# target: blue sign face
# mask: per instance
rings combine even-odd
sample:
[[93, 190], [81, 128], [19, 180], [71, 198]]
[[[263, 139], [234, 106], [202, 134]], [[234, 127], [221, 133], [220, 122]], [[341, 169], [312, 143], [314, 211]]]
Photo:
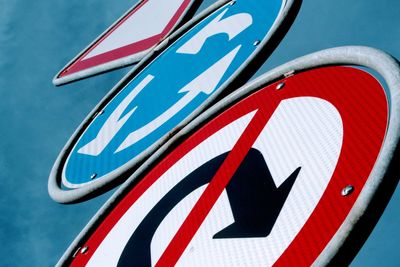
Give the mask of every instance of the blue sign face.
[[212, 95], [220, 92], [220, 87], [230, 78], [238, 74], [238, 70], [257, 49], [259, 44], [266, 37], [277, 18], [282, 7], [282, 0], [249, 1], [245, 0], [238, 0], [220, 8], [207, 17], [175, 42], [127, 84], [105, 107], [86, 129], [72, 150], [63, 169], [63, 185], [69, 188], [76, 188], [106, 176], [138, 157], [147, 149], [165, 136], [185, 119], [189, 116]]

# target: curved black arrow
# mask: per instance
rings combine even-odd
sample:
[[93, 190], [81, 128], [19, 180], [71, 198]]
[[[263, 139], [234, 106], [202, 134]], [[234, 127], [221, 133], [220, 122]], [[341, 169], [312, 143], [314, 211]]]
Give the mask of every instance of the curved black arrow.
[[118, 263], [118, 267], [127, 266], [138, 266], [142, 267], [151, 266], [150, 244], [154, 234], [161, 223], [168, 214], [179, 202], [196, 189], [210, 182], [218, 169], [226, 157], [228, 153], [225, 153], [209, 161], [205, 164], [201, 166], [182, 180], [158, 202], [139, 225], [126, 245]]
[[[268, 235], [272, 229], [287, 197], [300, 170], [300, 167], [296, 169], [282, 185], [278, 189], [275, 185], [269, 170], [261, 153], [255, 149], [251, 149], [234, 175], [226, 189], [231, 206], [235, 222], [215, 235], [214, 238], [233, 238], [264, 237]], [[167, 215], [179, 202], [196, 189], [210, 182], [221, 165], [227, 156], [229, 151], [209, 161], [197, 169], [182, 180], [155, 205], [139, 225], [129, 240], [122, 253], [118, 263], [118, 267], [129, 266], [140, 266], [142, 267], [151, 266], [151, 258], [150, 249], [152, 239], [157, 229]]]

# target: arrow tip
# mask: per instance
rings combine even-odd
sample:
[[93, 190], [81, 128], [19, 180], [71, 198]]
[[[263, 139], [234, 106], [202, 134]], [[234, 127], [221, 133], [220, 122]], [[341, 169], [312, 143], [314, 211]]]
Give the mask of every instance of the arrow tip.
[[230, 183], [226, 188], [233, 215], [235, 221], [230, 225], [220, 231], [213, 236], [214, 239], [229, 238], [259, 238], [268, 236], [276, 222], [290, 192], [299, 174], [301, 167], [296, 168], [283, 184], [277, 188], [266, 163], [261, 153], [255, 149], [251, 149], [232, 179]]

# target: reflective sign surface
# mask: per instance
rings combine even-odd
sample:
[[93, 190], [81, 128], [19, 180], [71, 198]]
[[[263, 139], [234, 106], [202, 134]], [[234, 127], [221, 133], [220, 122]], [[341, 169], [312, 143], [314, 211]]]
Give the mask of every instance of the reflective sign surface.
[[102, 262], [110, 266], [127, 266], [133, 263], [142, 266], [310, 266], [325, 248], [349, 214], [370, 176], [384, 141], [389, 117], [388, 104], [384, 89], [372, 76], [365, 72], [351, 67], [325, 67], [300, 73], [258, 90], [222, 112], [207, 119], [208, 123], [197, 130], [161, 161], [134, 187], [125, 189], [116, 204], [109, 204], [107, 216], [93, 224], [87, 239], [78, 242], [89, 249], [86, 253], [78, 253], [72, 261], [74, 266], [96, 266]]
[[223, 6], [207, 17], [186, 34], [179, 39], [131, 81], [99, 112], [97, 116], [84, 131], [72, 150], [63, 169], [62, 176], [63, 185], [69, 188], [77, 188], [102, 178], [118, 176], [115, 171], [128, 163], [133, 164], [138, 157], [147, 149], [151, 147], [194, 112], [204, 102], [213, 95], [220, 92], [220, 88], [243, 68], [249, 58], [266, 44], [259, 42], [265, 39], [283, 7], [281, 1], [276, 0], [264, 1], [260, 3], [250, 3], [244, 0], [239, 0]]

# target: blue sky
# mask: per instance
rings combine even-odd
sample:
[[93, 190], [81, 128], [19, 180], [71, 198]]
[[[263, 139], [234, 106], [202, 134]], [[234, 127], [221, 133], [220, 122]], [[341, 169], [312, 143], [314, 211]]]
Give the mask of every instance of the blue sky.
[[[136, 1], [77, 0], [39, 1], [0, 0], [0, 133], [2, 137], [0, 141], [0, 240], [2, 244], [0, 266], [51, 266], [55, 264], [75, 237], [107, 199], [110, 193], [90, 201], [76, 205], [60, 205], [51, 200], [47, 192], [48, 175], [56, 157], [70, 136], [87, 114], [130, 68], [127, 68], [58, 88], [53, 87], [51, 81], [56, 72], [132, 5]], [[400, 59], [400, 2], [395, 0], [356, 0], [350, 1], [342, 0], [326, 1], [305, 1], [293, 26], [278, 48], [262, 68], [259, 74], [300, 56], [326, 48], [344, 45], [366, 45], [385, 50]], [[400, 238], [400, 189], [397, 189], [380, 221], [351, 266], [400, 266], [397, 243]], [[204, 6], [214, 1], [205, 0]]]

